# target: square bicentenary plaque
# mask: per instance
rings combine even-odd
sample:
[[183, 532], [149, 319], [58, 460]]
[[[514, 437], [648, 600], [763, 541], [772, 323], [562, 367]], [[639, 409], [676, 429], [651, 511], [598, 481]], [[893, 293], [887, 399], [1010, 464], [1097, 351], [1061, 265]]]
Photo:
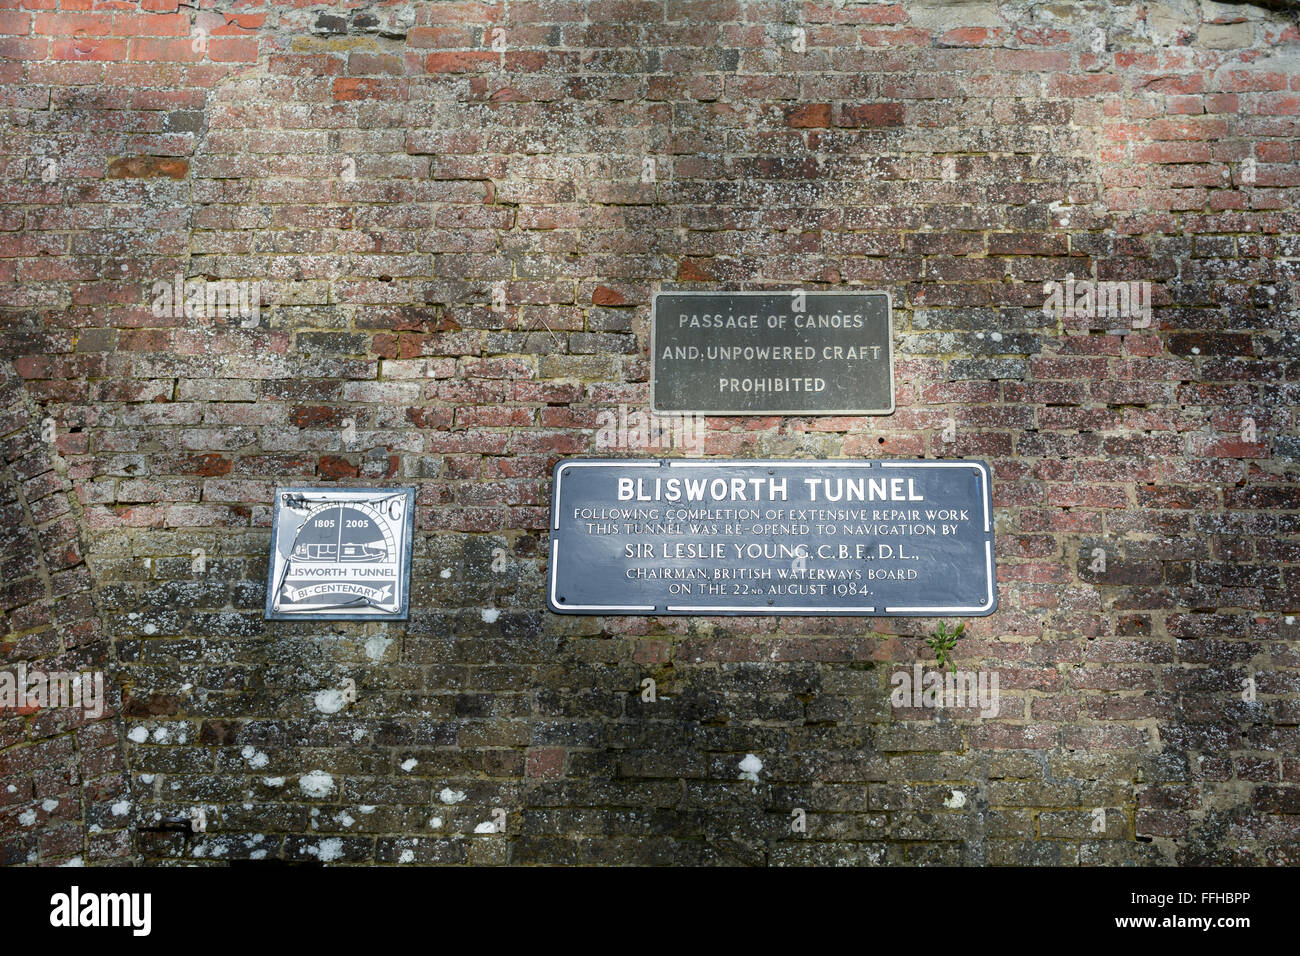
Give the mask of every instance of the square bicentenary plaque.
[[275, 491], [272, 533], [272, 544], [265, 618], [278, 620], [329, 619], [406, 620], [408, 613], [412, 537], [414, 524], [415, 488], [282, 488]]

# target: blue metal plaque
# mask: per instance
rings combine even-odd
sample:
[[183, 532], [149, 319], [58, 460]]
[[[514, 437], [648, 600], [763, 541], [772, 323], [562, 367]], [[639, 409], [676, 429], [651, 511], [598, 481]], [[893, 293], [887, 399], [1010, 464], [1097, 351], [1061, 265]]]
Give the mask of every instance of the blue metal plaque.
[[990, 474], [985, 462], [969, 460], [925, 461], [598, 460], [574, 458], [557, 463], [553, 478], [547, 606], [554, 612], [572, 614], [986, 616], [997, 609]]

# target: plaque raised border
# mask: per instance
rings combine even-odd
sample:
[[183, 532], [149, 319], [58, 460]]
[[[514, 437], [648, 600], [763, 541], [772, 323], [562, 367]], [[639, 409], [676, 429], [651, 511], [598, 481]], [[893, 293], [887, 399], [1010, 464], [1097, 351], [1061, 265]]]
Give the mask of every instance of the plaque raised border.
[[[727, 416], [789, 416], [794, 417], [844, 415], [860, 415], [881, 416], [894, 414], [896, 404], [894, 360], [895, 356], [894, 341], [892, 295], [888, 290], [802, 290], [766, 289], [762, 290], [659, 290], [652, 295], [650, 323], [650, 408], [655, 415], [692, 414]], [[659, 299], [663, 296], [729, 297], [791, 295], [797, 291], [803, 291], [806, 296], [814, 297], [818, 295], [880, 297], [885, 299], [888, 352], [889, 405], [883, 408], [751, 409], [705, 408], [662, 408], [658, 392], [659, 380], [658, 331]]]
[[[293, 487], [276, 487], [274, 492], [271, 537], [264, 619], [287, 621], [354, 620], [396, 621], [408, 619], [416, 489], [412, 487], [377, 488], [371, 487]], [[370, 606], [352, 610], [346, 604], [286, 611], [275, 599], [286, 583], [285, 576], [294, 559], [292, 553], [299, 550], [297, 537], [314, 513], [335, 507], [346, 508], [360, 506], [371, 512], [394, 499], [402, 499], [401, 515], [380, 515], [385, 546], [393, 552], [391, 564], [396, 563], [396, 573], [388, 579], [394, 581], [396, 601], [392, 610]], [[342, 541], [343, 526], [334, 554], [308, 554], [298, 560], [309, 563], [334, 564], [367, 566], [375, 556], [365, 553], [365, 545]], [[293, 497], [299, 497], [308, 508], [307, 515], [290, 530], [282, 520], [282, 510]], [[356, 562], [341, 562], [344, 547], [358, 550]], [[359, 596], [353, 603], [367, 603], [365, 598]], [[308, 552], [313, 547], [329, 547], [325, 545], [305, 545]], [[281, 535], [294, 537], [281, 543]], [[288, 544], [288, 553], [281, 549], [281, 544]], [[363, 511], [366, 518], [374, 524], [374, 519]], [[354, 584], [357, 591], [363, 590], [360, 584]]]
[[[998, 604], [990, 470], [985, 462], [977, 460], [794, 460], [738, 459], [727, 460], [689, 459], [569, 459], [558, 462], [553, 471], [546, 601], [550, 611], [562, 614], [676, 616], [939, 616], [986, 616], [995, 612]], [[984, 603], [976, 605], [935, 604], [835, 605], [703, 605], [666, 601], [662, 603], [597, 603], [577, 604], [563, 600], [559, 590], [561, 547], [576, 544], [561, 525], [561, 508], [571, 504], [563, 501], [565, 475], [567, 471], [594, 468], [636, 468], [648, 473], [661, 468], [667, 477], [669, 469], [715, 468], [858, 470], [882, 472], [897, 468], [969, 469], [977, 476], [980, 514], [974, 534], [978, 536], [984, 561], [981, 570]], [[589, 566], [595, 556], [587, 555], [583, 566]]]

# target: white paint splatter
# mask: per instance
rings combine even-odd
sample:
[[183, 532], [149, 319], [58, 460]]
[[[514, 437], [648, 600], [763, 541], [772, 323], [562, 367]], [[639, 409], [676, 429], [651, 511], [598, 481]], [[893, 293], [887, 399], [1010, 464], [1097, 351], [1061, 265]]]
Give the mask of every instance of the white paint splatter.
[[341, 838], [329, 838], [322, 840], [317, 849], [317, 857], [323, 862], [328, 862], [342, 858], [343, 854], [343, 843]]
[[967, 801], [966, 795], [961, 790], [952, 790], [950, 797], [943, 801], [944, 806], [950, 809], [959, 809], [965, 806]]
[[481, 618], [486, 623], [493, 623], [498, 620], [500, 613], [499, 609], [493, 608], [486, 608], [481, 611]]
[[130, 811], [131, 807], [130, 801], [122, 800], [111, 805], [110, 809], [113, 816], [124, 816]]
[[241, 750], [241, 755], [249, 764], [253, 769], [259, 769], [266, 766], [269, 761], [268, 756], [263, 752], [257, 751], [251, 746], [246, 746]]
[[382, 635], [376, 635], [367, 639], [364, 648], [367, 658], [373, 661], [378, 661], [382, 659], [388, 648], [392, 643], [391, 639]]
[[331, 775], [323, 771], [316, 770], [304, 775], [299, 779], [299, 787], [304, 794], [310, 797], [323, 797], [333, 792], [335, 785]]
[[496, 833], [497, 831], [495, 823], [489, 821], [485, 821], [478, 824], [475, 828], [474, 833]]
[[406, 849], [400, 853], [398, 862], [403, 864], [414, 863], [415, 857], [413, 850]]
[[452, 570], [449, 568], [443, 568], [440, 573], [440, 577], [445, 580], [451, 578], [452, 574]]
[[465, 792], [453, 790], [449, 787], [444, 789], [439, 793], [439, 798], [444, 804], [451, 805], [465, 800], [466, 796]]
[[438, 829], [442, 827], [443, 821], [441, 817], [434, 816], [429, 820], [429, 827], [432, 829]]
[[127, 736], [131, 740], [136, 743], [144, 743], [148, 738], [148, 729], [142, 726], [137, 726], [130, 731]]
[[342, 710], [347, 704], [346, 697], [342, 690], [331, 688], [320, 691], [315, 695], [314, 702], [316, 709], [325, 714], [335, 714]]
[[745, 779], [758, 782], [758, 774], [763, 768], [762, 762], [756, 755], [749, 754], [740, 762], [739, 767], [741, 772], [740, 779]]
[[19, 814], [18, 821], [25, 827], [29, 827], [35, 824], [37, 817], [35, 810], [28, 810]]
[[287, 779], [283, 777], [267, 777], [269, 778], [264, 778], [263, 783], [267, 786], [274, 788], [283, 787]]
[[411, 771], [418, 765], [418, 760], [413, 758], [409, 758], [400, 765], [402, 770], [409, 773]]
[[57, 809], [59, 805], [59, 801], [54, 799], [47, 799], [42, 802], [42, 807], [47, 813]]

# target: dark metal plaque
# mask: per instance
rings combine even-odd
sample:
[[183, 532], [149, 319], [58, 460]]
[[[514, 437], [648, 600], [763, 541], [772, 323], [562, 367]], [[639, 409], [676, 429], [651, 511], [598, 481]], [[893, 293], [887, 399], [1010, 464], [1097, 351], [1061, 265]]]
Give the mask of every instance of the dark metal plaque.
[[265, 618], [278, 620], [319, 619], [403, 620], [407, 619], [415, 495], [414, 488], [282, 488], [275, 491], [272, 532], [272, 544]]
[[890, 298], [886, 292], [794, 292], [659, 292], [654, 296], [651, 332], [651, 401], [654, 412], [732, 415], [885, 415], [894, 411], [893, 359]]
[[651, 461], [572, 459], [557, 463], [553, 477], [548, 605], [553, 612], [571, 614], [981, 616], [993, 613], [997, 607], [990, 473], [982, 461], [775, 461], [675, 460]]

